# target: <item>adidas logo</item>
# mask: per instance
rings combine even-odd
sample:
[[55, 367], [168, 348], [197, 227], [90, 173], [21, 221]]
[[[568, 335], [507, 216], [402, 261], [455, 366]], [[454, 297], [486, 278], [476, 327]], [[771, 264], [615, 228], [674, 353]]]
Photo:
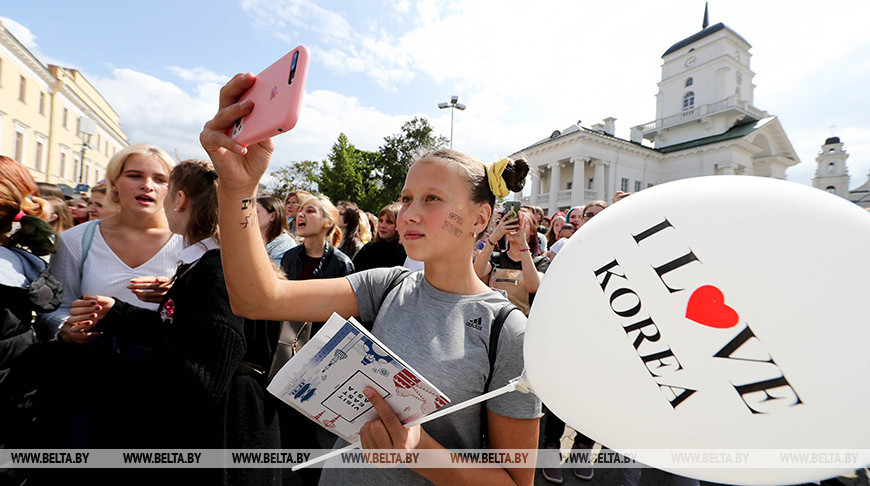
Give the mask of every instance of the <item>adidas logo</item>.
[[483, 329], [482, 328], [482, 318], [477, 318], [469, 320], [464, 324], [468, 327], [470, 327], [479, 330]]

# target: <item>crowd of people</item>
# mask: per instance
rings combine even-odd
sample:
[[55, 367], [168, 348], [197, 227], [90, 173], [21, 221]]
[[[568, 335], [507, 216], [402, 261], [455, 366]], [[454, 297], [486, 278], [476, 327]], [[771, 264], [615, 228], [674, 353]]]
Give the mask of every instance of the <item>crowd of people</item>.
[[[237, 99], [254, 80], [250, 75], [233, 78], [222, 90], [220, 112], [206, 124], [200, 139], [211, 160], [174, 161], [162, 148], [142, 143], [122, 149], [109, 160], [105, 182], [92, 188], [90, 194], [66, 201], [50, 184], [36, 184], [27, 170], [9, 157], [0, 157], [0, 293], [4, 312], [0, 332], [0, 446], [14, 448], [93, 448], [318, 449], [347, 445], [264, 390], [276, 371], [307, 342], [333, 312], [369, 323], [374, 334], [457, 403], [504, 385], [523, 371], [522, 342], [526, 319], [545, 272], [571, 235], [609, 205], [601, 200], [547, 216], [541, 208], [525, 205], [514, 213], [495, 202], [522, 190], [529, 168], [522, 159], [485, 164], [456, 150], [439, 149], [423, 155], [410, 167], [399, 200], [370, 215], [351, 201], [332, 202], [327, 197], [297, 189], [282, 199], [256, 193], [273, 148], [270, 139], [245, 149], [226, 136], [225, 129], [252, 107]], [[532, 394], [509, 393], [424, 425], [405, 429], [372, 389], [365, 393], [381, 416], [363, 427], [360, 440], [364, 449], [498, 449], [537, 449], [541, 402]], [[219, 484], [452, 484], [460, 482], [532, 484], [535, 470], [521, 468], [435, 469], [345, 469], [325, 467], [292, 472], [276, 468], [189, 470], [181, 474]], [[31, 471], [30, 484], [59, 484], [118, 478], [117, 470], [83, 470], [57, 475], [52, 469]], [[565, 427], [555, 415], [547, 414], [544, 445], [557, 448]], [[503, 315], [494, 365], [490, 361], [487, 337], [499, 315]], [[166, 474], [153, 469], [133, 480], [150, 483]], [[574, 470], [578, 477], [592, 478], [591, 468]], [[590, 439], [578, 435], [576, 446], [591, 447]], [[560, 483], [560, 469], [544, 476]], [[19, 471], [5, 471], [12, 479], [25, 480]], [[465, 324], [474, 318], [483, 323], [477, 330]]]

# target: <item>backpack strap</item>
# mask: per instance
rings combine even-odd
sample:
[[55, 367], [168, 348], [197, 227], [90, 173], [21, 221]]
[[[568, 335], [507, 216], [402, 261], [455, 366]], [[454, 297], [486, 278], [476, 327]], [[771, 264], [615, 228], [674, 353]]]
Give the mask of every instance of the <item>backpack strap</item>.
[[98, 228], [101, 220], [96, 220], [98, 221], [86, 223], [85, 231], [83, 232], [81, 241], [82, 245], [79, 272], [79, 280], [81, 281], [83, 277], [83, 273], [84, 265], [94, 238], [95, 232]]
[[410, 269], [404, 268], [393, 278], [381, 297], [380, 301], [379, 310], [388, 296], [399, 284], [413, 272]]
[[[489, 356], [489, 374], [485, 383], [483, 393], [489, 392], [491, 382], [497, 357], [499, 337], [505, 322], [510, 313], [515, 310], [519, 310], [518, 306], [508, 303], [500, 308], [494, 319], [490, 328], [490, 332], [488, 352]], [[481, 448], [488, 448], [488, 431], [487, 410], [486, 406], [482, 404], [480, 410], [481, 416], [480, 421], [481, 427], [480, 431], [481, 435]]]
[[[389, 294], [406, 278], [413, 273], [410, 269], [404, 268], [395, 275], [381, 296], [378, 309], [380, 310]], [[362, 326], [370, 332], [373, 328], [374, 321], [370, 322], [361, 322]]]

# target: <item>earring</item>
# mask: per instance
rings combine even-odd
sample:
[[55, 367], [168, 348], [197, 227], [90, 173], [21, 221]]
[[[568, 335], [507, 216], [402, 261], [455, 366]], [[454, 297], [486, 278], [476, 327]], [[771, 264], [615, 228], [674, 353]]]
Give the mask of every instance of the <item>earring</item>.
[[178, 211], [178, 208], [173, 208], [173, 211], [176, 212]]
[[479, 230], [475, 229], [473, 235], [473, 236], [476, 240], [478, 236], [478, 231]]

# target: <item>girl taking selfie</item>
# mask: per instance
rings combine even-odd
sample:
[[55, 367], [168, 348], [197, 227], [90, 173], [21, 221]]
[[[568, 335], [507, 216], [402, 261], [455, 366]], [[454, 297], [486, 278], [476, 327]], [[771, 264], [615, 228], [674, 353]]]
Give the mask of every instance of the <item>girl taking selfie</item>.
[[[224, 244], [223, 262], [233, 311], [248, 318], [279, 320], [325, 321], [334, 311], [345, 317], [358, 316], [361, 321], [373, 321], [373, 333], [456, 403], [481, 395], [491, 371], [487, 348], [489, 328], [497, 313], [509, 303], [477, 278], [470, 259], [478, 236], [487, 226], [496, 197], [521, 189], [529, 166], [523, 161], [505, 161], [489, 167], [462, 153], [446, 149], [428, 153], [410, 167], [401, 193], [398, 229], [409, 257], [425, 262], [425, 271], [410, 273], [381, 301], [386, 289], [404, 270], [393, 268], [372, 269], [343, 278], [284, 282], [275, 277], [256, 226], [246, 227], [238, 223], [254, 216], [247, 203], [255, 197], [258, 181], [267, 168], [274, 146], [269, 139], [244, 149], [224, 133], [236, 119], [251, 112], [252, 102], [238, 102], [241, 95], [254, 83], [254, 75], [238, 75], [222, 88], [219, 113], [207, 124], [199, 137], [220, 175], [219, 202]], [[448, 460], [449, 450], [481, 447], [481, 409], [472, 407], [407, 430], [382, 398], [368, 386], [364, 392], [380, 415], [361, 429], [361, 446], [366, 449], [429, 449]], [[351, 470], [326, 467], [323, 471], [321, 484], [533, 484], [535, 470], [528, 468], [419, 469], [411, 465], [404, 468]], [[489, 446], [495, 449], [534, 449], [537, 444], [540, 403], [532, 394], [509, 393], [490, 400], [484, 405]], [[522, 346], [525, 319], [520, 312], [509, 312], [500, 334], [496, 361], [492, 370], [491, 389], [499, 388], [523, 372]], [[480, 326], [466, 326], [471, 320]]]

